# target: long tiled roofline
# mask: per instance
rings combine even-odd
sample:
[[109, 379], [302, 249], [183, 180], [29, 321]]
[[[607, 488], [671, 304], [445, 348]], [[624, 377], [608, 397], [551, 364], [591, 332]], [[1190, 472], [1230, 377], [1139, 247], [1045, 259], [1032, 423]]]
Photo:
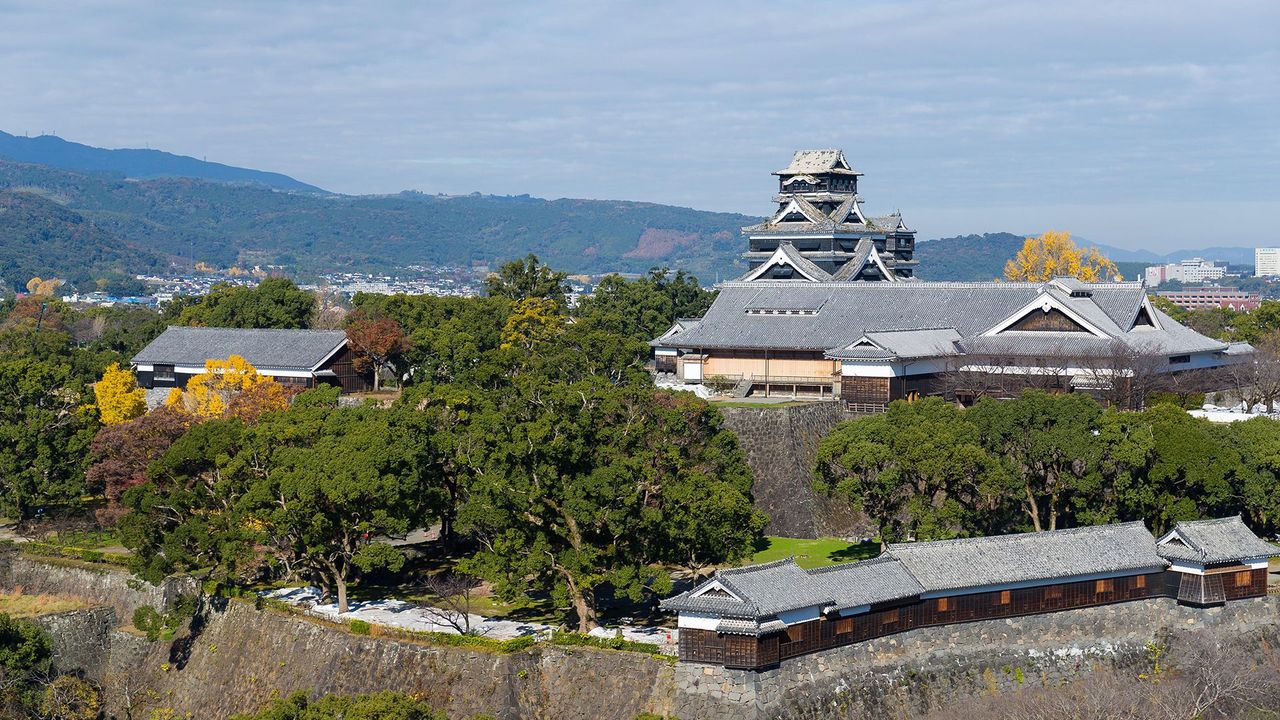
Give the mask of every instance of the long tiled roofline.
[[[981, 289], [990, 287], [1016, 289], [1037, 289], [1049, 285], [1052, 281], [1037, 282], [1019, 281], [1006, 282], [1002, 281], [928, 281], [908, 278], [894, 283], [885, 283], [881, 284], [858, 281], [836, 281], [817, 283], [811, 281], [795, 280], [744, 281], [734, 280], [717, 283], [714, 287], [749, 287], [760, 288], [763, 281], [772, 287], [802, 287], [841, 288], [852, 287], [881, 289], [890, 287], [902, 289]], [[1138, 281], [1124, 281], [1120, 282], [1092, 283], [1083, 286], [1094, 291], [1100, 289], [1132, 290], [1145, 288], [1145, 283]]]
[[[1044, 536], [1046, 531], [1029, 531], [1021, 533], [1013, 533], [991, 536], [974, 536], [922, 542], [889, 543], [886, 550], [890, 552], [896, 549], [911, 547], [918, 547], [926, 544], [934, 547], [985, 544], [995, 541], [1015, 542], [1019, 539]], [[1137, 520], [1104, 525], [1082, 526], [1071, 528], [1065, 528], [1048, 531], [1057, 536], [1077, 534], [1089, 534], [1099, 528], [1116, 528], [1139, 527], [1146, 529], [1145, 522]]]

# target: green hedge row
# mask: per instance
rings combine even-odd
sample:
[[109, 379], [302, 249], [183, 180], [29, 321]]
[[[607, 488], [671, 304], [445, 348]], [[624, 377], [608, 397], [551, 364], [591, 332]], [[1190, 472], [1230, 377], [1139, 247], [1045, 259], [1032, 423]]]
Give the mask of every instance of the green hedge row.
[[58, 545], [39, 541], [31, 541], [13, 545], [26, 554], [35, 556], [61, 558], [79, 560], [92, 563], [102, 563], [127, 567], [130, 560], [129, 555], [85, 548]]

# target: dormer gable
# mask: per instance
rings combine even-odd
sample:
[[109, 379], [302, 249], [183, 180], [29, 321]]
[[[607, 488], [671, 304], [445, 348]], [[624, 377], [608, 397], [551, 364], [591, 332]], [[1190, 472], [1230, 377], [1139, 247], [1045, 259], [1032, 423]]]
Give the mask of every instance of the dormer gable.
[[1109, 335], [1075, 311], [1051, 292], [1042, 291], [1037, 296], [983, 334], [985, 336], [994, 336], [1007, 332], [1043, 332], [1066, 333], [1086, 333], [1102, 339], [1111, 339]]

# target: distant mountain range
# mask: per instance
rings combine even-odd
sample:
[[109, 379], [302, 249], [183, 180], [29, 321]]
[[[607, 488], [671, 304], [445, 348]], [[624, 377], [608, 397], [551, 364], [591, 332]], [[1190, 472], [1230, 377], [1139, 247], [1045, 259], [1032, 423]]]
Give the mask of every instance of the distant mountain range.
[[[66, 277], [83, 286], [113, 282], [126, 275], [175, 265], [189, 269], [198, 260], [220, 266], [276, 265], [301, 276], [339, 270], [385, 271], [416, 264], [489, 265], [532, 252], [554, 267], [574, 273], [641, 272], [656, 266], [690, 270], [707, 284], [743, 273], [741, 227], [760, 221], [755, 217], [638, 202], [479, 195], [437, 196], [408, 192], [385, 196], [339, 196], [279, 174], [222, 165], [151, 150], [103, 150], [48, 136], [27, 139], [0, 132], [0, 274], [5, 284], [18, 289], [33, 275]], [[988, 280], [1001, 276], [1005, 262], [1021, 248], [1025, 235], [990, 233], [922, 241], [918, 244], [919, 277], [931, 280]], [[1166, 262], [1196, 255], [1235, 263], [1252, 264], [1251, 248], [1214, 248], [1161, 255], [1098, 245], [1131, 278], [1148, 262]]]
[[283, 174], [236, 167], [150, 149], [104, 149], [68, 141], [54, 135], [42, 135], [35, 137], [16, 136], [0, 131], [0, 158], [70, 170], [112, 173], [130, 179], [150, 179], [166, 177], [198, 178], [216, 182], [254, 184], [279, 190], [324, 193], [322, 189], [299, 181]]

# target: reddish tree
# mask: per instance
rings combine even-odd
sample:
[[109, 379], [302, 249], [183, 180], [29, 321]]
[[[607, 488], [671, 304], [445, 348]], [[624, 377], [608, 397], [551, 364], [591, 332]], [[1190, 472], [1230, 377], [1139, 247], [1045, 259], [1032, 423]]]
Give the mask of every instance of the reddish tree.
[[241, 392], [232, 398], [227, 407], [226, 416], [238, 418], [247, 424], [256, 424], [264, 413], [269, 412], [286, 410], [293, 396], [301, 392], [303, 388], [296, 386], [286, 386], [276, 382], [265, 382], [253, 386]]
[[403, 330], [399, 323], [393, 319], [384, 317], [375, 319], [367, 317], [364, 313], [357, 311], [346, 329], [347, 336], [354, 353], [353, 364], [356, 370], [360, 372], [373, 371], [375, 391], [380, 389], [380, 375], [382, 370], [392, 368], [395, 360], [407, 349], [408, 343]]
[[166, 408], [159, 409], [128, 422], [104, 426], [99, 431], [92, 443], [90, 450], [91, 464], [86, 472], [86, 480], [91, 492], [100, 492], [107, 498], [107, 507], [98, 513], [98, 520], [104, 525], [113, 525], [123, 512], [120, 503], [123, 492], [146, 481], [146, 468], [162, 454], [188, 429], [191, 419], [182, 413]]

